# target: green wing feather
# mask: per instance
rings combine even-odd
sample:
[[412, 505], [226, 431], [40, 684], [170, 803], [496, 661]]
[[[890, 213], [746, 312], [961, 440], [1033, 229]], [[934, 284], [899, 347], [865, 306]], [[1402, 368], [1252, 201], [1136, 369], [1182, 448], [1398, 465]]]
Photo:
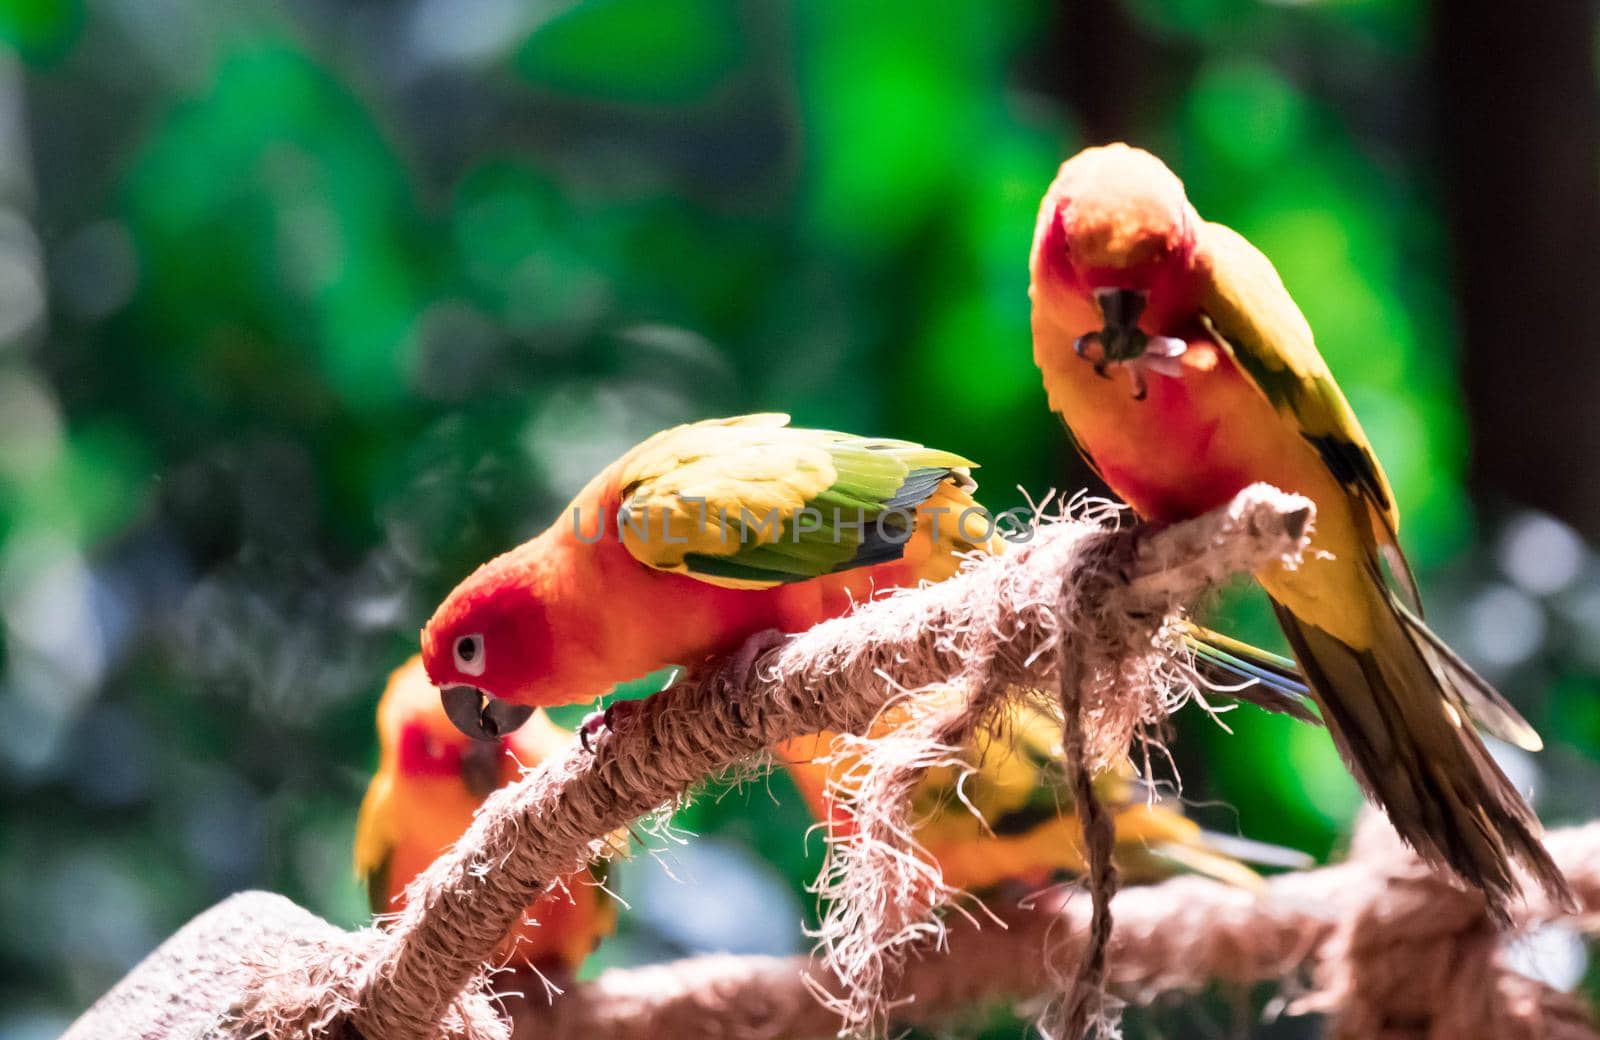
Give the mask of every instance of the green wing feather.
[[901, 557], [917, 507], [948, 482], [967, 488], [973, 463], [961, 456], [909, 442], [776, 425], [768, 415], [681, 426], [651, 439], [620, 462], [623, 481], [618, 529], [632, 556], [649, 566], [740, 587], [765, 587], [893, 560]]

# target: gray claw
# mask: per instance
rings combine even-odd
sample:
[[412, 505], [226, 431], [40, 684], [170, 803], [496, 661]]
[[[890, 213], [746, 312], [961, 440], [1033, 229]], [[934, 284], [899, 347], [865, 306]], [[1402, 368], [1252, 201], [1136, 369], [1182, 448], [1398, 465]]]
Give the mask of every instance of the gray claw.
[[615, 731], [635, 714], [641, 706], [640, 701], [617, 701], [603, 709], [592, 712], [584, 718], [579, 728], [580, 743], [585, 751], [594, 754], [597, 738], [604, 733]]

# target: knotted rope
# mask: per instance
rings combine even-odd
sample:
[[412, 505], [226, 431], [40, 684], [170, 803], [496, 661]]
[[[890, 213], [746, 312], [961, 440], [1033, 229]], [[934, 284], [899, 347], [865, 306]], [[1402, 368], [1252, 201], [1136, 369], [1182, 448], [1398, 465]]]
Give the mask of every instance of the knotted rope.
[[[1357, 843], [1352, 859], [1339, 865], [1271, 877], [1260, 894], [1194, 876], [1122, 891], [1113, 900], [1114, 927], [1108, 953], [1108, 984], [1115, 995], [1135, 1004], [1216, 984], [1243, 986], [1269, 982], [1302, 995], [1289, 1010], [1332, 1014], [1329, 1035], [1346, 1040], [1600, 1040], [1579, 999], [1509, 970], [1502, 953], [1518, 936], [1492, 933], [1480, 898], [1430, 870], [1396, 840]], [[517, 1005], [518, 1035], [541, 1040], [644, 1040], [657, 1037], [713, 1035], [724, 1040], [801, 1040], [833, 1036], [843, 1024], [836, 1011], [809, 998], [815, 988], [843, 993], [843, 983], [810, 959], [712, 956], [605, 973], [550, 1004], [537, 1000]], [[1052, 992], [1059, 968], [1073, 968], [1086, 953], [1091, 907], [1063, 896], [1052, 904], [996, 909], [995, 921], [952, 920], [940, 947], [913, 951], [897, 986], [888, 993], [897, 1025], [939, 1022], [958, 1010], [988, 1001], [1026, 1001]], [[1600, 926], [1600, 822], [1550, 834], [1547, 844], [1586, 908], [1577, 919], [1541, 898], [1513, 908], [1514, 925], [1524, 930], [1552, 920], [1566, 920], [1593, 934]]]
[[[1363, 880], [1371, 898], [1344, 920], [1328, 941], [1318, 994], [1299, 1003], [1304, 1010], [1325, 1010], [1334, 1016], [1329, 1035], [1337, 1040], [1438, 1040], [1479, 1037], [1501, 1040], [1597, 1040], [1581, 1000], [1513, 971], [1504, 957], [1507, 938], [1492, 925], [1481, 894], [1445, 883], [1405, 849], [1385, 820], [1373, 813], [1358, 832], [1352, 855], [1370, 868]], [[1533, 921], [1560, 916], [1541, 896], [1524, 910]], [[1561, 860], [1564, 869], [1580, 889], [1586, 868]], [[1577, 832], [1566, 832], [1551, 846], [1554, 853], [1572, 845]], [[1592, 891], [1583, 898], [1592, 906]]]

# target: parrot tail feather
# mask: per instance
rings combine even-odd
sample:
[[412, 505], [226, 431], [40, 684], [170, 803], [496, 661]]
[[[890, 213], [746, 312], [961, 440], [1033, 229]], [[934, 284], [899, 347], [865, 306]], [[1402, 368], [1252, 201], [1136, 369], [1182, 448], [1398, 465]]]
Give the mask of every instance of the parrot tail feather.
[[1299, 850], [1243, 837], [1209, 830], [1202, 830], [1200, 836], [1206, 847], [1212, 851], [1252, 865], [1287, 870], [1302, 870], [1316, 866], [1315, 858]]
[[1197, 670], [1207, 682], [1234, 687], [1220, 691], [1238, 700], [1315, 725], [1322, 723], [1313, 710], [1308, 688], [1294, 662], [1188, 621], [1183, 623], [1182, 637], [1185, 645], [1194, 656]]
[[1536, 752], [1543, 749], [1542, 738], [1509, 702], [1420, 620], [1402, 605], [1396, 605], [1399, 616], [1421, 652], [1430, 659], [1436, 670], [1453, 680], [1446, 685], [1446, 691], [1457, 708], [1464, 711], [1490, 734], [1527, 751]]
[[1569, 886], [1540, 840], [1540, 824], [1531, 809], [1497, 765], [1460, 706], [1481, 705], [1483, 683], [1376, 580], [1372, 583], [1376, 637], [1371, 649], [1351, 646], [1274, 601], [1274, 608], [1319, 703], [1324, 720], [1352, 771], [1371, 797], [1383, 807], [1398, 833], [1428, 861], [1448, 867], [1487, 896], [1491, 913], [1504, 921], [1507, 903], [1520, 891], [1511, 860], [1519, 860], [1556, 903], [1575, 905]]
[[1260, 893], [1265, 891], [1265, 881], [1254, 870], [1223, 852], [1216, 851], [1202, 846], [1177, 842], [1167, 842], [1151, 846], [1150, 851], [1157, 856], [1185, 870], [1235, 888]]

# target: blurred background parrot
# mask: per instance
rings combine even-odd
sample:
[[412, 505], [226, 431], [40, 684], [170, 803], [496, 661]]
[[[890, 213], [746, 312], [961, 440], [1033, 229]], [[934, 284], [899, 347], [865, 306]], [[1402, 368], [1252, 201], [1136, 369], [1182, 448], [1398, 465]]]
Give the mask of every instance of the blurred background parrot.
[[[939, 867], [945, 883], [978, 896], [1007, 887], [1027, 892], [1086, 873], [1082, 827], [1076, 815], [1072, 785], [1062, 769], [1061, 721], [1023, 700], [1012, 700], [987, 726], [981, 727], [963, 754], [968, 770], [952, 764], [929, 769], [911, 795], [910, 815], [919, 845]], [[1156, 881], [1188, 870], [1239, 887], [1256, 888], [1262, 880], [1244, 861], [1278, 867], [1307, 867], [1313, 860], [1297, 851], [1203, 830], [1171, 799], [1160, 799], [1127, 761], [1095, 778], [1096, 795], [1115, 818], [1114, 862], [1124, 878], [1135, 883]], [[850, 826], [850, 802], [858, 759], [835, 744], [835, 734], [824, 733], [790, 741], [775, 749], [814, 815], [837, 835]], [[903, 713], [890, 712], [880, 721], [875, 736], [902, 724]]]
[[1318, 508], [1311, 550], [1297, 570], [1275, 566], [1258, 573], [1329, 728], [1354, 774], [1412, 846], [1484, 891], [1497, 908], [1517, 889], [1510, 861], [1518, 858], [1556, 898], [1570, 899], [1563, 879], [1540, 842], [1538, 821], [1473, 730], [1472, 720], [1518, 746], [1537, 750], [1541, 741], [1510, 705], [1424, 625], [1413, 579], [1397, 542], [1398, 516], [1389, 484], [1356, 418], [1313, 343], [1312, 332], [1267, 258], [1231, 229], [1199, 218], [1177, 177], [1150, 153], [1118, 144], [1085, 150], [1062, 165], [1040, 208], [1030, 261], [1034, 353], [1053, 409], [1064, 419], [1081, 451], [1113, 490], [1145, 518], [1167, 523], [1219, 506], [1248, 483], [1262, 481], [1312, 497]]
[[[406, 886], [465, 831], [480, 803], [495, 789], [518, 778], [521, 770], [570, 745], [574, 736], [537, 713], [515, 733], [497, 740], [477, 740], [462, 734], [444, 714], [437, 691], [428, 680], [418, 655], [393, 672], [377, 708], [380, 765], [369, 785], [358, 816], [355, 846], [355, 870], [365, 882], [373, 914], [393, 913], [404, 907]], [[530, 966], [548, 975], [571, 975], [616, 924], [616, 905], [604, 889], [604, 863], [597, 861], [592, 867], [565, 880], [565, 892], [559, 889], [527, 907], [522, 924], [507, 938], [501, 957], [509, 964]]]
[[675, 664], [691, 668], [745, 646], [753, 637], [801, 631], [881, 589], [948, 577], [959, 568], [959, 555], [987, 547], [995, 535], [987, 520], [977, 517], [968, 459], [909, 442], [790, 427], [786, 415], [760, 414], [676, 426], [642, 442], [596, 476], [541, 535], [479, 567], [449, 594], [422, 631], [422, 658], [458, 724], [477, 734], [503, 732], [518, 721], [511, 705], [557, 705], [592, 700], [620, 683]]

